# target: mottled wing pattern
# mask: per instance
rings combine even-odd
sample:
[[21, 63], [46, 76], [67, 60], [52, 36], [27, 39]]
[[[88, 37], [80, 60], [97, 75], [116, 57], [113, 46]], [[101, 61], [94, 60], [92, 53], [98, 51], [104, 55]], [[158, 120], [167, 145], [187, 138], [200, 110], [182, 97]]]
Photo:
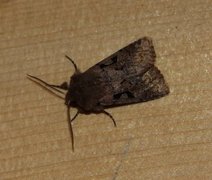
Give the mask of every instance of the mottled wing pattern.
[[143, 102], [159, 98], [164, 96], [169, 93], [169, 89], [165, 81], [163, 76], [160, 72], [157, 67], [153, 66], [151, 68], [142, 75], [135, 76], [130, 78], [126, 80], [126, 78], [122, 84], [122, 91], [113, 95], [113, 100], [112, 104], [105, 99], [101, 99], [101, 105], [106, 106], [122, 105], [127, 104], [139, 102]]
[[150, 38], [145, 37], [134, 42], [126, 47], [121, 49], [107, 58], [97, 64], [89, 69], [83, 74], [90, 74], [96, 73], [95, 78], [94, 83], [91, 82], [92, 86], [96, 87], [96, 89], [101, 89], [102, 92], [98, 102], [103, 107], [121, 105], [127, 104], [146, 101], [158, 98], [168, 94], [169, 90], [166, 84], [163, 76], [160, 72], [154, 65], [156, 56], [152, 41]]

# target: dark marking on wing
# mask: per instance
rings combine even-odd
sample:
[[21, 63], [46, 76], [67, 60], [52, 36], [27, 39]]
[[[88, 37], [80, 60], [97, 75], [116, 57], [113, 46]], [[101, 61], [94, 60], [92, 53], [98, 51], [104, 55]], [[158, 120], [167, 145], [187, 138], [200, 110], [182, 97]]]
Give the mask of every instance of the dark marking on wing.
[[110, 62], [106, 63], [104, 63], [100, 64], [100, 68], [102, 69], [113, 64], [117, 63], [117, 56], [113, 56], [115, 57], [112, 57]]
[[114, 100], [119, 100], [121, 98], [134, 98], [134, 97], [133, 93], [129, 92], [130, 91], [126, 91], [121, 93], [115, 94], [113, 96]]

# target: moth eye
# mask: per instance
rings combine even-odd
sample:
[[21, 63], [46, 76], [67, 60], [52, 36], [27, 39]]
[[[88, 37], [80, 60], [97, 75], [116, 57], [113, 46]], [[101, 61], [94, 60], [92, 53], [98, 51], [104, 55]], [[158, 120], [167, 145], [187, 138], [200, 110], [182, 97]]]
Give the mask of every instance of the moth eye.
[[76, 101], [70, 100], [68, 103], [68, 105], [75, 106], [76, 105]]

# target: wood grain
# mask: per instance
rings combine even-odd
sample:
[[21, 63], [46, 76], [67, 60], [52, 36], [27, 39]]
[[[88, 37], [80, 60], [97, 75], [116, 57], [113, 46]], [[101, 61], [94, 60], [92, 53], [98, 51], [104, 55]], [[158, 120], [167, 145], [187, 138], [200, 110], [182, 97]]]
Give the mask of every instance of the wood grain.
[[[134, 179], [211, 179], [212, 173], [212, 100], [211, 96], [212, 78], [212, 38], [212, 2], [208, 0], [189, 0], [185, 1], [177, 0], [148, 0], [115, 0], [100, 1], [94, 0], [83, 1], [53, 0], [38, 1], [26, 0], [1, 0], [0, 5], [0, 145], [0, 179], [46, 179], [103, 179], [107, 180]], [[157, 56], [157, 65], [166, 78], [171, 90], [170, 96], [150, 102], [110, 109], [109, 110], [116, 120], [118, 127], [114, 128], [110, 120], [105, 115], [80, 115], [74, 125], [74, 130], [76, 145], [76, 152], [72, 152], [64, 102], [58, 99], [26, 79], [26, 72], [52, 83], [58, 84], [69, 79], [74, 69], [64, 57], [65, 53], [73, 58], [82, 71], [90, 67], [119, 49], [144, 36], [149, 36], [153, 38]], [[76, 112], [73, 108], [72, 113]]]

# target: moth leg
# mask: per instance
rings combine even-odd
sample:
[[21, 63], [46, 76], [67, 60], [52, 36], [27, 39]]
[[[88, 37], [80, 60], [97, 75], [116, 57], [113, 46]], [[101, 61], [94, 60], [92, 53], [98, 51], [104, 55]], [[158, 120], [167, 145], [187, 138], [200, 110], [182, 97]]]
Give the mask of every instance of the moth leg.
[[75, 63], [69, 56], [65, 55], [65, 56], [73, 65], [75, 69], [75, 72], [79, 72], [79, 71], [76, 64]]
[[113, 122], [115, 127], [117, 126], [115, 120], [112, 115], [108, 112], [104, 110], [103, 109], [103, 113], [110, 117], [111, 118]]
[[71, 122], [70, 109], [69, 105], [67, 108], [67, 114], [69, 126], [70, 133], [72, 142], [72, 150], [74, 153], [74, 137], [73, 130]]
[[74, 117], [70, 120], [71, 122], [70, 123], [74, 121], [79, 114], [79, 112], [78, 110]]

